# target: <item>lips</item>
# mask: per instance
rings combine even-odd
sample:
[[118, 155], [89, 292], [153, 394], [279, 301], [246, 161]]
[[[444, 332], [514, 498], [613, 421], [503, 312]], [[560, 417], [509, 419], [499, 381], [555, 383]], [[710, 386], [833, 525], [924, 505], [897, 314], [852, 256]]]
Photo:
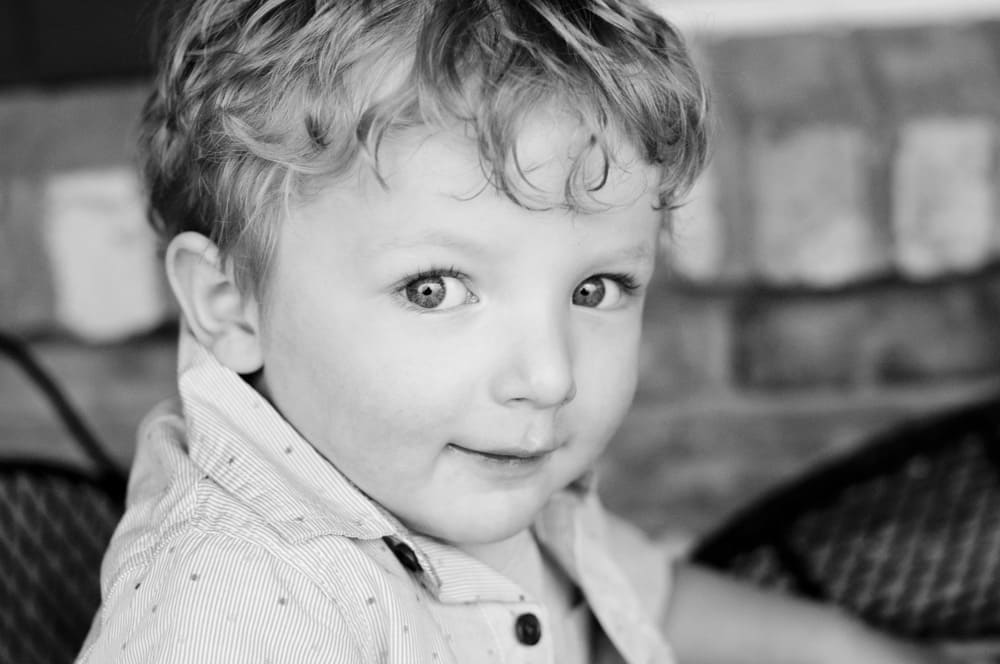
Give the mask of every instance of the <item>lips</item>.
[[451, 443], [447, 447], [458, 452], [481, 458], [487, 461], [514, 464], [538, 462], [545, 460], [554, 452], [557, 446], [553, 445], [535, 451], [531, 451], [515, 448], [494, 448], [489, 451], [474, 449]]

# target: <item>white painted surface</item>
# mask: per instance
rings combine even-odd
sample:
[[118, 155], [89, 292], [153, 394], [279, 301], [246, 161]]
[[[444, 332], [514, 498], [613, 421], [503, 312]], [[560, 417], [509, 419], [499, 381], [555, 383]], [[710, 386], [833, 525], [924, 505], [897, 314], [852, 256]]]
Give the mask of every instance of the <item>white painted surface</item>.
[[957, 22], [987, 18], [1000, 18], [1000, 0], [646, 0], [656, 9], [686, 32], [733, 34], [806, 30], [826, 26], [860, 27], [865, 26], [894, 26], [938, 22]]
[[161, 279], [154, 235], [145, 219], [144, 204], [136, 174], [132, 169], [122, 167], [117, 169], [77, 171], [54, 174], [46, 181], [43, 211], [47, 246], [50, 253], [56, 296], [56, 315], [60, 323], [73, 332], [91, 341], [112, 341], [147, 330], [161, 321], [167, 313], [167, 303]]
[[867, 203], [870, 154], [869, 138], [861, 127], [828, 125], [807, 127], [788, 132], [779, 140], [765, 135], [756, 137], [748, 174], [756, 203], [753, 231], [753, 252], [758, 273], [767, 282], [777, 285], [805, 285], [827, 289], [840, 287], [883, 272], [889, 267], [889, 257], [878, 235], [878, 224], [872, 217]]
[[903, 274], [916, 279], [933, 278], [948, 272], [966, 272], [981, 268], [994, 257], [997, 210], [995, 154], [999, 143], [995, 124], [991, 118], [958, 118], [943, 117], [911, 120], [902, 127], [900, 145], [895, 167], [893, 228], [895, 232], [896, 261]]
[[714, 170], [710, 167], [703, 173], [683, 205], [674, 213], [672, 232], [662, 236], [663, 250], [667, 258], [669, 269], [695, 281], [710, 281], [718, 277], [724, 270], [726, 228], [716, 207], [719, 194]]

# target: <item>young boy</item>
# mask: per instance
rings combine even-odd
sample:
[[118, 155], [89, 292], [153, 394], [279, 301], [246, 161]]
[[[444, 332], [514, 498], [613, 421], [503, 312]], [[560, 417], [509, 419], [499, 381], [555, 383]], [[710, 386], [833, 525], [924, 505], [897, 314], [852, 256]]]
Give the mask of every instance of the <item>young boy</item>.
[[931, 662], [916, 650], [874, 635], [830, 610], [770, 597], [678, 564], [600, 507], [591, 469], [626, 412], [635, 386], [641, 313], [665, 211], [678, 202], [706, 159], [706, 96], [678, 33], [635, 0], [198, 0], [175, 18], [155, 89], [145, 111], [143, 150], [155, 222], [167, 243], [165, 268], [183, 312], [178, 400], [153, 410], [141, 427], [126, 513], [101, 570], [104, 600], [79, 662], [372, 662], [701, 662]]

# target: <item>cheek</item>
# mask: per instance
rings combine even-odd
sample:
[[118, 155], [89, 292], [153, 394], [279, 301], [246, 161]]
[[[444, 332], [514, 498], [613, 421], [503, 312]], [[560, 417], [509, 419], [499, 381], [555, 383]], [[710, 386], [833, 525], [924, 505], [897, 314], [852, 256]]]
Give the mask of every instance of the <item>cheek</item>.
[[605, 337], [602, 344], [592, 346], [590, 350], [577, 358], [577, 397], [566, 415], [576, 421], [574, 428], [585, 432], [596, 441], [607, 441], [619, 427], [632, 402], [637, 380], [638, 345], [631, 337], [619, 335], [612, 338]]
[[638, 322], [629, 320], [618, 325], [590, 330], [583, 343], [578, 345], [575, 360], [577, 374], [581, 379], [585, 378], [595, 385], [596, 389], [612, 394], [627, 393], [630, 397], [637, 380], [640, 333]]
[[303, 344], [295, 351], [297, 368], [289, 367], [285, 378], [298, 382], [305, 375], [307, 385], [295, 391], [309, 393], [310, 412], [307, 417], [314, 423], [309, 434], [336, 448], [348, 441], [347, 447], [366, 450], [369, 454], [375, 449], [397, 447], [404, 455], [411, 446], [407, 442], [418, 441], [453, 419], [455, 413], [461, 412], [472, 391], [466, 364], [447, 354], [444, 349], [417, 342], [392, 331], [371, 327], [344, 329], [325, 336], [327, 341], [319, 352], [311, 352]]

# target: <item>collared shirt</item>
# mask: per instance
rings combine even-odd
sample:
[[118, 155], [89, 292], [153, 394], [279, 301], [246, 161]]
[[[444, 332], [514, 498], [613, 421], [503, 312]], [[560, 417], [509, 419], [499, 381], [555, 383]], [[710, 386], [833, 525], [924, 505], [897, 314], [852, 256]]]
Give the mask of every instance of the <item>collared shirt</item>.
[[[184, 332], [181, 340], [180, 399], [156, 407], [141, 425], [125, 515], [113, 538], [102, 567], [103, 602], [78, 660], [81, 664], [176, 662], [433, 664], [565, 662], [554, 650], [546, 607], [506, 577], [453, 546], [413, 532], [372, 501], [313, 449], [260, 395]], [[657, 626], [670, 589], [667, 553], [603, 509], [590, 482], [582, 482], [554, 495], [532, 526], [537, 541], [580, 589], [595, 619], [594, 661], [670, 664], [674, 659]]]

